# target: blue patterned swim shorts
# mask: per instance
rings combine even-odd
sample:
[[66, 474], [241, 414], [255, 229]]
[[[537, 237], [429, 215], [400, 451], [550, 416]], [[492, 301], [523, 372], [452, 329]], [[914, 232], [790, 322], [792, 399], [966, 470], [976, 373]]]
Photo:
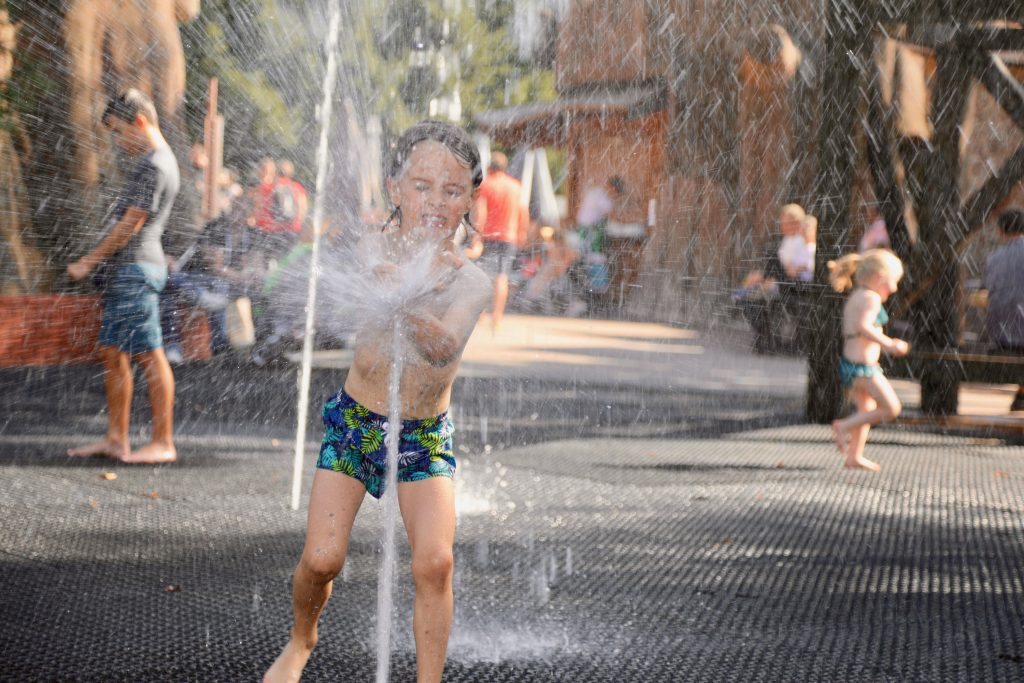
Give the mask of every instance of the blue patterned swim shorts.
[[[370, 411], [352, 398], [343, 389], [325, 403], [322, 413], [325, 431], [316, 468], [339, 472], [361, 481], [371, 495], [378, 499], [383, 494], [389, 429], [388, 418]], [[447, 412], [439, 416], [423, 419], [403, 420], [400, 431], [397, 482], [414, 482], [438, 476], [453, 478], [456, 465], [452, 447], [453, 424]]]

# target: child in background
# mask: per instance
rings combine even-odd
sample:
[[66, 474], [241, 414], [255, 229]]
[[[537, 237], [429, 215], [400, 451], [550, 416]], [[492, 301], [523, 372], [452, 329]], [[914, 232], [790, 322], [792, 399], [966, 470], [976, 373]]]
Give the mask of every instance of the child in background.
[[882, 330], [889, 318], [883, 304], [896, 290], [903, 273], [902, 263], [893, 253], [883, 249], [870, 249], [862, 255], [852, 254], [828, 263], [831, 283], [835, 290], [842, 292], [852, 289], [843, 309], [842, 329], [844, 344], [839, 368], [842, 385], [852, 392], [857, 412], [831, 423], [837, 449], [845, 455], [845, 467], [879, 471], [880, 465], [862, 456], [870, 427], [881, 422], [894, 419], [901, 410], [900, 401], [879, 367], [879, 359], [882, 351], [898, 356], [906, 355], [909, 350], [908, 342], [886, 336]]
[[[415, 587], [414, 628], [418, 682], [441, 681], [453, 611], [453, 548], [455, 531], [453, 426], [448, 414], [451, 391], [463, 349], [492, 293], [491, 280], [473, 263], [464, 263], [452, 239], [470, 210], [482, 177], [478, 151], [466, 132], [450, 124], [424, 121], [407, 130], [397, 142], [386, 185], [396, 208], [383, 231], [366, 234], [354, 250], [359, 277], [337, 283], [355, 298], [391, 301], [390, 306], [369, 302], [356, 336], [353, 360], [344, 386], [324, 407], [325, 432], [310, 497], [305, 547], [293, 577], [293, 623], [288, 643], [265, 675], [264, 682], [298, 681], [317, 640], [317, 621], [344, 562], [356, 514], [367, 492], [378, 498], [383, 494], [388, 440], [400, 438], [396, 491], [412, 552], [412, 576]], [[398, 324], [407, 349], [400, 385], [401, 426], [388, 425], [392, 328]], [[423, 266], [427, 275], [415, 291], [408, 273]]]

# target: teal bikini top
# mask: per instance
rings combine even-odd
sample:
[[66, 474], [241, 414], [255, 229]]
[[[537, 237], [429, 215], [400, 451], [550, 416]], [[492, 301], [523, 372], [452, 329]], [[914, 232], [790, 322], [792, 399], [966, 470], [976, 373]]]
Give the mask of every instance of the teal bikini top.
[[[874, 322], [875, 326], [880, 327], [880, 328], [887, 324], [889, 320], [889, 316], [884, 306], [882, 306], [876, 317]], [[851, 339], [860, 336], [858, 333], [851, 333], [843, 335], [845, 339]]]

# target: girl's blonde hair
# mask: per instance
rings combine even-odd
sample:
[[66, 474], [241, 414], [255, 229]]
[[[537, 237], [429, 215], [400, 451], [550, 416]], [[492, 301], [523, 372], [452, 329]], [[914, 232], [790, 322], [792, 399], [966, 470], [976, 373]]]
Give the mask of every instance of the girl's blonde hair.
[[886, 249], [877, 248], [868, 250], [862, 254], [852, 253], [834, 261], [829, 261], [827, 265], [830, 275], [830, 283], [837, 292], [844, 292], [850, 289], [853, 285], [862, 283], [868, 278], [877, 273], [884, 273], [895, 275], [898, 280], [903, 277], [904, 269], [901, 260], [893, 253]]

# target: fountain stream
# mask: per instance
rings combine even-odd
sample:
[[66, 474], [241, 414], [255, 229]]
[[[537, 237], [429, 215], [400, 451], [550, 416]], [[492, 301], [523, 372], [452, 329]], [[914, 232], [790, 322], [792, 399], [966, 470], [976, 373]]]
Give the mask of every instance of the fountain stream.
[[388, 424], [386, 430], [386, 440], [387, 452], [383, 500], [385, 508], [385, 524], [382, 559], [379, 575], [377, 629], [377, 683], [385, 683], [389, 680], [392, 613], [396, 548], [395, 538], [398, 513], [397, 484], [397, 469], [402, 424], [401, 413], [400, 390], [403, 365], [403, 338], [401, 325], [396, 320], [393, 330], [393, 356], [389, 380], [388, 409]]
[[328, 139], [332, 108], [333, 94], [337, 71], [336, 57], [340, 19], [340, 10], [337, 0], [331, 2], [331, 16], [326, 42], [327, 63], [323, 81], [323, 99], [321, 109], [321, 128], [317, 156], [317, 171], [312, 221], [314, 227], [307, 295], [305, 329], [299, 379], [296, 432], [290, 505], [292, 510], [298, 510], [301, 491], [301, 484], [311, 376], [312, 353], [315, 331], [315, 307], [320, 245], [320, 226], [323, 220], [324, 194], [326, 187], [328, 160]]

